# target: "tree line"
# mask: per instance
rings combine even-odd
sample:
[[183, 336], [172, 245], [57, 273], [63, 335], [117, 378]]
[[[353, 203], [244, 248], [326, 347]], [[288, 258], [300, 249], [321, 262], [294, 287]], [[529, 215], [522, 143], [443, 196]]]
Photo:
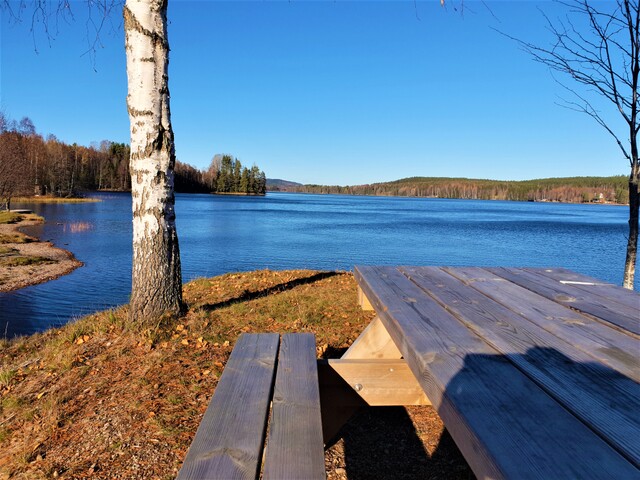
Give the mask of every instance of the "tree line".
[[[44, 136], [37, 133], [35, 125], [28, 116], [18, 121], [8, 117], [0, 111], [0, 208], [10, 208], [11, 198], [16, 196], [47, 195], [61, 197], [73, 197], [87, 191], [105, 190], [110, 191], [131, 191], [130, 162], [130, 147], [126, 144], [106, 140], [95, 142], [88, 147], [63, 142], [51, 134]], [[199, 170], [188, 164], [176, 162], [175, 173], [175, 189], [179, 192], [264, 194], [266, 189], [266, 175], [255, 165], [250, 169], [243, 167], [240, 161], [228, 155], [215, 155], [208, 170]]]
[[175, 187], [177, 192], [191, 192], [229, 194], [264, 195], [266, 191], [266, 174], [254, 164], [251, 168], [244, 167], [240, 160], [227, 154], [216, 154], [212, 159], [208, 169], [200, 170], [193, 166], [177, 161], [175, 165]]
[[63, 197], [75, 196], [80, 192], [90, 190], [130, 190], [129, 157], [129, 145], [104, 140], [87, 147], [75, 144], [70, 145], [61, 141], [51, 134], [45, 137], [37, 133], [34, 123], [27, 117], [23, 117], [20, 121], [12, 120], [0, 111], [0, 199], [7, 205], [15, 195], [49, 195]]
[[628, 189], [628, 178], [622, 175], [609, 177], [586, 177], [554, 178], [519, 181], [505, 181], [459, 178], [433, 177], [412, 177], [389, 182], [351, 186], [300, 185], [288, 186], [280, 186], [278, 190], [305, 193], [387, 196], [400, 196], [488, 200], [541, 201], [575, 203], [588, 203], [592, 202], [625, 204], [629, 202]]

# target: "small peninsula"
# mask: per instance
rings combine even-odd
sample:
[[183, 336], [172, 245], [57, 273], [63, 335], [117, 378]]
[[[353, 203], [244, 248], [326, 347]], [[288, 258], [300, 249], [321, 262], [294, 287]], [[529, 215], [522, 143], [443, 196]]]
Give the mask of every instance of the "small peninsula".
[[56, 247], [51, 242], [45, 242], [21, 232], [20, 228], [45, 222], [43, 218], [32, 213], [2, 212], [0, 216], [0, 292], [7, 292], [28, 286], [39, 284], [54, 279], [71, 272], [82, 265], [70, 252]]

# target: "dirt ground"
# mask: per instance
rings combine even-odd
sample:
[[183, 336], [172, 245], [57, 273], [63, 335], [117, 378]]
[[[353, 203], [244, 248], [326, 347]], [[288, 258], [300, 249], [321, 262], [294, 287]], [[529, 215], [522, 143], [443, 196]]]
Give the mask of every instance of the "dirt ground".
[[56, 247], [51, 242], [44, 242], [20, 232], [21, 227], [37, 224], [44, 220], [34, 215], [25, 215], [23, 219], [17, 223], [5, 224], [0, 224], [0, 238], [8, 239], [13, 238], [19, 241], [13, 242], [2, 242], [0, 246], [5, 250], [9, 250], [14, 257], [19, 256], [29, 258], [37, 258], [41, 260], [32, 264], [14, 265], [6, 265], [0, 262], [0, 292], [6, 292], [48, 281], [69, 273], [82, 265], [70, 252]]

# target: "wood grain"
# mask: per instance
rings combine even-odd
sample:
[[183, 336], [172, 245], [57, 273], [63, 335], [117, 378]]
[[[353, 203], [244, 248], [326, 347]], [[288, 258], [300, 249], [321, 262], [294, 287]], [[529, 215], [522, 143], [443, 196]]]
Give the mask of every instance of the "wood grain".
[[563, 284], [558, 281], [550, 282], [548, 278], [526, 269], [506, 268], [487, 268], [490, 272], [556, 302], [592, 316], [598, 319], [636, 335], [640, 335], [640, 311], [636, 308], [609, 301], [603, 297], [592, 295], [573, 286]]
[[637, 478], [638, 470], [598, 435], [564, 408], [511, 363], [509, 359], [491, 347], [397, 270], [391, 267], [357, 267], [354, 272], [357, 280], [429, 398], [437, 409], [447, 428], [478, 478]]
[[341, 357], [343, 359], [364, 359], [368, 358], [387, 359], [401, 359], [401, 354], [386, 330], [379, 317], [375, 317]]
[[275, 388], [273, 398], [272, 414], [267, 445], [263, 476], [264, 480], [274, 480], [321, 479], [325, 478], [324, 453], [318, 377], [317, 370], [315, 337], [309, 333], [283, 335], [279, 354]]
[[181, 480], [192, 479], [255, 479], [259, 474], [270, 401], [275, 372], [279, 340], [279, 334], [242, 334], [235, 346], [216, 388], [214, 395], [197, 431], [177, 478]]
[[640, 293], [615, 285], [601, 281], [597, 279], [561, 268], [527, 268], [528, 271], [550, 278], [559, 282], [564, 282], [590, 295], [597, 295], [604, 298], [609, 302], [615, 302], [635, 309], [640, 311]]
[[475, 267], [455, 268], [444, 267], [443, 270], [459, 279], [493, 300], [500, 303], [539, 327], [551, 333], [576, 348], [582, 350], [607, 366], [640, 383], [640, 341], [631, 335], [597, 321], [592, 318], [549, 300], [493, 274], [485, 269]]
[[370, 406], [396, 406], [419, 405], [432, 405], [409, 368], [405, 360], [399, 359], [394, 360], [384, 359], [332, 359], [318, 364], [319, 368], [331, 368]]
[[[561, 339], [520, 315], [436, 267], [401, 268], [408, 277], [463, 323], [470, 330], [483, 338], [490, 345], [501, 353], [563, 406], [604, 438], [634, 464], [640, 468], [640, 384], [603, 365], [583, 350], [575, 348], [575, 344]], [[544, 312], [551, 301], [544, 298], [539, 307]], [[517, 307], [517, 301], [507, 300], [513, 309]]]

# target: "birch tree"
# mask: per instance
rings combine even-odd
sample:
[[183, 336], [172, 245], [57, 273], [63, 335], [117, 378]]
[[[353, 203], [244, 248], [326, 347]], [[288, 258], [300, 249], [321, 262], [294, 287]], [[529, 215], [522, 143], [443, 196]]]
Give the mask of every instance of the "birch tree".
[[131, 318], [136, 321], [144, 321], [156, 318], [167, 312], [178, 314], [182, 309], [182, 286], [179, 247], [175, 221], [174, 174], [175, 156], [174, 137], [171, 124], [168, 79], [169, 47], [167, 35], [167, 0], [127, 0], [124, 7], [125, 46], [127, 62], [128, 89], [127, 104], [130, 121], [131, 145], [130, 163], [132, 198], [133, 232], [132, 292], [130, 302]]
[[[638, 152], [638, 135], [640, 128], [640, 117], [638, 92], [640, 76], [640, 6], [637, 0], [620, 0], [598, 3], [585, 0], [557, 2], [567, 8], [569, 12], [565, 21], [552, 21], [547, 18], [548, 27], [553, 36], [553, 45], [548, 48], [517, 40], [534, 59], [565, 76], [585, 89], [581, 91], [565, 86], [574, 96], [574, 100], [566, 101], [566, 106], [589, 115], [611, 135], [629, 163], [630, 171], [628, 182], [629, 196], [629, 226], [623, 280], [623, 287], [633, 290], [637, 255], [640, 199], [639, 189], [640, 179], [640, 168]], [[618, 130], [594, 104], [594, 95], [603, 98], [623, 120], [625, 128]]]
[[[128, 86], [127, 105], [130, 121], [131, 148], [130, 159], [133, 223], [132, 287], [130, 309], [132, 319], [140, 323], [157, 318], [165, 313], [177, 314], [182, 311], [182, 286], [179, 248], [175, 222], [174, 175], [175, 154], [174, 139], [170, 117], [168, 78], [169, 44], [167, 37], [167, 0], [126, 0], [123, 8]], [[71, 4], [65, 0], [19, 0], [14, 11], [9, 0], [0, 0], [0, 4], [13, 18], [20, 14], [30, 2], [33, 8], [31, 23], [32, 32], [37, 24], [41, 24], [49, 37], [48, 22], [52, 16], [70, 16]], [[105, 19], [114, 7], [121, 4], [119, 0], [96, 0], [87, 2], [87, 8], [98, 8]], [[98, 26], [94, 48], [99, 35]]]

